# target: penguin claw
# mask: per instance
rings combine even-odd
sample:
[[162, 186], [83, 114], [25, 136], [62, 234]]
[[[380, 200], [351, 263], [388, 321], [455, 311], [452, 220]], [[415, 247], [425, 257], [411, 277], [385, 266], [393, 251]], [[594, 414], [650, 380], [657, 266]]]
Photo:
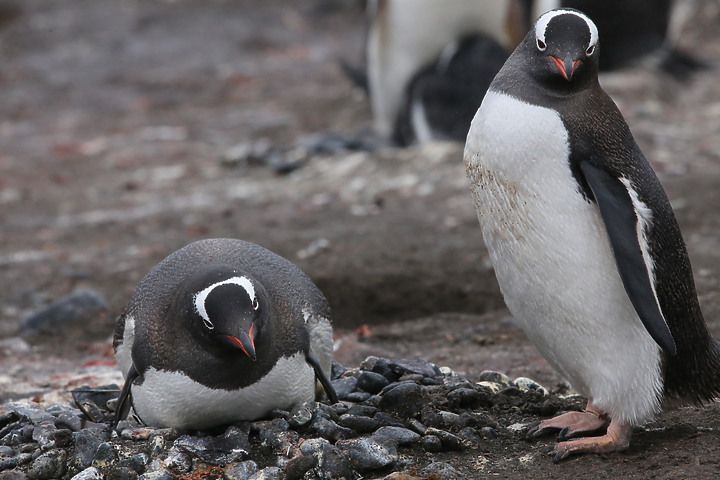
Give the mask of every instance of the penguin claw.
[[575, 439], [556, 444], [549, 453], [553, 455], [553, 462], [557, 464], [561, 461], [573, 455], [588, 453], [595, 453], [599, 454], [615, 452], [624, 450], [628, 448], [631, 433], [631, 429], [630, 425], [622, 424], [615, 422], [611, 422], [606, 434], [600, 436]]

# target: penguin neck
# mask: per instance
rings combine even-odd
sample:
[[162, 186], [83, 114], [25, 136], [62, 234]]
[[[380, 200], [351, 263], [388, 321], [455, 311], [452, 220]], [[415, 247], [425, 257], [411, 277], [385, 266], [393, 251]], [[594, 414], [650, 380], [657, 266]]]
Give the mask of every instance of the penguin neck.
[[516, 56], [511, 56], [503, 68], [498, 74], [491, 85], [490, 90], [509, 95], [528, 104], [546, 107], [556, 110], [566, 102], [571, 102], [588, 95], [593, 95], [601, 90], [596, 76], [573, 83], [559, 78], [557, 82], [543, 82], [534, 76], [532, 72], [520, 64], [520, 59]]

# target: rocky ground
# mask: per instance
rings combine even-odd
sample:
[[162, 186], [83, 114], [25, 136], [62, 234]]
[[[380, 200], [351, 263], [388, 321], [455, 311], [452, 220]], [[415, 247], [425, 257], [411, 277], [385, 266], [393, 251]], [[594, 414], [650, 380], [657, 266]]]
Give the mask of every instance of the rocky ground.
[[[0, 401], [0, 478], [67, 478], [92, 466], [102, 474], [133, 479], [131, 472], [192, 478], [224, 474], [202, 455], [208, 444], [232, 437], [251, 451], [225, 462], [273, 474], [314, 470], [324, 454], [377, 448], [393, 460], [377, 469], [346, 465], [364, 478], [382, 478], [397, 470], [416, 477], [589, 478], [621, 475], [628, 478], [717, 478], [720, 468], [718, 407], [671, 409], [635, 433], [630, 449], [623, 454], [584, 457], [555, 465], [541, 450], [554, 441], [525, 442], [521, 427], [552, 413], [535, 407], [538, 396], [508, 384], [494, 394], [477, 385], [485, 369], [533, 379], [548, 388], [555, 409], [568, 408], [556, 387], [561, 380], [538, 355], [505, 310], [482, 241], [462, 170], [461, 145], [439, 143], [406, 149], [355, 150], [358, 142], [324, 142], [324, 152], [316, 149], [318, 136], [334, 133], [341, 139], [367, 139], [371, 120], [366, 99], [341, 75], [338, 59], [361, 59], [362, 11], [352, 2], [330, 1], [70, 1], [15, 0], [0, 3], [0, 332]], [[164, 431], [113, 437], [101, 422], [84, 421], [68, 403], [72, 388], [119, 383], [108, 341], [116, 318], [139, 279], [165, 255], [195, 239], [225, 236], [255, 241], [297, 263], [323, 290], [333, 306], [338, 360], [354, 379], [372, 367], [358, 368], [368, 356], [428, 361], [458, 373], [404, 378], [398, 385], [420, 392], [433, 413], [399, 413], [375, 395], [339, 406], [320, 407], [307, 423], [325, 420], [353, 431], [350, 437], [311, 441], [303, 452], [302, 440], [326, 437], [280, 411], [271, 423], [206, 436]], [[711, 331], [720, 337], [720, 87], [716, 69], [698, 73], [687, 83], [663, 75], [649, 62], [602, 78], [667, 189], [683, 230], [693, 264], [701, 304]], [[718, 3], [707, 0], [681, 35], [683, 48], [717, 66], [720, 55]], [[401, 427], [421, 436], [406, 445], [377, 433], [383, 427]], [[453, 404], [451, 392], [462, 389], [475, 400]], [[84, 446], [83, 461], [75, 461], [79, 441]], [[446, 433], [423, 430], [415, 422]], [[265, 427], [276, 433], [261, 439]]]

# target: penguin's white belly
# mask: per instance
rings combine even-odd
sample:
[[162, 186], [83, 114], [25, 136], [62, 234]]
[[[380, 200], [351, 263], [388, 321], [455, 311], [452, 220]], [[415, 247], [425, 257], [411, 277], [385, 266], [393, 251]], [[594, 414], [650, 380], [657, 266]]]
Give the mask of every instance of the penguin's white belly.
[[257, 382], [247, 387], [235, 390], [212, 389], [198, 383], [180, 372], [163, 371], [150, 368], [145, 372], [143, 384], [132, 386], [133, 406], [137, 414], [146, 424], [160, 427], [167, 426], [189, 429], [204, 429], [237, 421], [258, 419], [266, 415], [275, 408], [287, 410], [300, 403], [315, 399], [315, 379], [313, 370], [306, 361], [302, 352], [292, 356], [280, 358], [271, 371]]
[[485, 242], [507, 305], [544, 357], [580, 392], [619, 421], [637, 423], [649, 419], [658, 409], [662, 385], [659, 348], [644, 328], [622, 285], [603, 223], [596, 205], [584, 199], [571, 172], [568, 160], [569, 144], [566, 130], [558, 114], [553, 110], [527, 104], [507, 95], [489, 91], [471, 126], [465, 153], [466, 165]]

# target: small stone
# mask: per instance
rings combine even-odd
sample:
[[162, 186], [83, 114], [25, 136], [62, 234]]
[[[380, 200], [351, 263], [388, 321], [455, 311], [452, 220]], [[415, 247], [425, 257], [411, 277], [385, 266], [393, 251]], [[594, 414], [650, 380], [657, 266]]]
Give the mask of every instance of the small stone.
[[364, 433], [376, 430], [379, 426], [379, 422], [373, 418], [364, 416], [345, 414], [340, 416], [338, 423], [342, 426], [349, 428], [359, 433]]
[[267, 467], [252, 475], [248, 480], [282, 480], [283, 476], [283, 473], [281, 469], [277, 467]]
[[315, 415], [312, 422], [308, 425], [308, 431], [314, 434], [322, 437], [333, 442], [343, 439], [351, 438], [353, 434], [352, 430], [338, 425], [338, 424], [331, 420], [319, 415]]
[[9, 446], [1, 445], [0, 446], [0, 457], [11, 457], [15, 455], [15, 452], [13, 448]]
[[350, 402], [359, 403], [363, 402], [370, 398], [371, 394], [366, 392], [362, 392], [356, 391], [357, 392], [352, 392], [345, 397], [345, 400]]
[[109, 440], [110, 436], [109, 432], [104, 431], [97, 429], [87, 429], [73, 433], [75, 441], [75, 446], [71, 462], [77, 469], [82, 470], [90, 467], [95, 453], [100, 444]]
[[483, 437], [484, 438], [489, 439], [493, 439], [498, 437], [499, 435], [497, 431], [493, 428], [488, 426], [480, 428], [480, 433]]
[[445, 428], [454, 428], [459, 427], [462, 422], [461, 416], [455, 413], [446, 411], [439, 411], [438, 415], [442, 423]]
[[375, 414], [374, 417], [379, 423], [380, 426], [394, 426], [403, 427], [405, 424], [396, 417], [385, 412], [380, 411]]
[[530, 391], [541, 393], [543, 395], [547, 395], [550, 393], [544, 387], [533, 380], [526, 377], [519, 377], [514, 380], [514, 384], [523, 392]]
[[461, 429], [458, 435], [461, 439], [467, 442], [474, 444], [478, 444], [482, 443], [482, 439], [477, 433], [476, 429], [472, 427], [465, 427]]
[[116, 458], [116, 455], [114, 450], [110, 444], [106, 442], [102, 442], [104, 443], [99, 444], [93, 456], [91, 464], [93, 466], [100, 469], [105, 469], [115, 462]]
[[331, 380], [335, 380], [341, 377], [347, 370], [347, 368], [339, 363], [335, 361], [332, 362], [331, 371]]
[[103, 475], [97, 468], [93, 467], [88, 467], [88, 468], [80, 472], [72, 477], [71, 480], [103, 480]]
[[481, 395], [477, 390], [470, 388], [458, 388], [448, 393], [447, 399], [451, 408], [458, 408], [471, 409], [476, 407], [480, 403]]
[[336, 445], [340, 450], [345, 451], [349, 455], [351, 464], [360, 472], [384, 468], [393, 465], [398, 459], [397, 449], [393, 443], [382, 438], [373, 438], [372, 437], [338, 441]]
[[93, 290], [82, 288], [76, 290], [45, 307], [28, 315], [21, 320], [22, 328], [22, 334], [29, 334], [44, 330], [50, 330], [69, 323], [91, 318], [105, 311], [108, 307], [107, 301], [101, 294]]
[[420, 440], [421, 435], [407, 428], [391, 426], [385, 426], [378, 429], [373, 435], [373, 437], [383, 436], [393, 441], [398, 445], [402, 446], [414, 444]]
[[501, 384], [505, 386], [508, 386], [512, 384], [512, 382], [508, 376], [499, 372], [489, 370], [485, 370], [480, 373], [478, 377], [478, 381], [484, 381]]
[[346, 413], [350, 415], [355, 415], [371, 417], [375, 415], [379, 411], [376, 407], [368, 405], [353, 405], [345, 409], [347, 410], [341, 413]]
[[440, 439], [443, 447], [450, 450], [462, 450], [464, 447], [460, 438], [455, 435], [443, 430], [437, 429], [432, 427], [427, 429], [427, 434], [436, 436]]
[[480, 392], [491, 395], [497, 393], [501, 390], [502, 385], [494, 382], [482, 381], [475, 384], [479, 388]]
[[318, 465], [318, 458], [314, 456], [308, 456], [300, 455], [290, 460], [286, 466], [285, 470], [286, 480], [301, 480], [308, 471]]
[[192, 460], [188, 454], [183, 452], [177, 451], [170, 451], [165, 460], [165, 466], [171, 471], [176, 474], [185, 474], [189, 472], [192, 468]]
[[250, 450], [250, 446], [241, 438], [214, 437], [210, 436], [200, 437], [184, 435], [175, 440], [172, 449], [189, 453], [204, 462], [219, 465], [224, 465], [235, 461], [242, 460]]
[[342, 400], [346, 400], [347, 396], [353, 392], [354, 392], [357, 386], [357, 378], [350, 376], [331, 381], [331, 383], [337, 395], [338, 399]]
[[73, 435], [71, 430], [62, 428], [54, 431], [52, 438], [56, 446], [63, 448], [72, 445]]
[[105, 480], [138, 480], [138, 473], [134, 470], [128, 467], [124, 466], [119, 466], [111, 469], [108, 473], [105, 478]]
[[28, 476], [23, 472], [21, 470], [17, 470], [13, 469], [14, 470], [8, 470], [0, 471], [0, 480], [28, 480]]
[[143, 480], [177, 480], [178, 477], [171, 472], [167, 470], [163, 469], [158, 469], [160, 470], [155, 470], [148, 472], [143, 475]]
[[420, 441], [421, 448], [427, 452], [438, 452], [442, 450], [442, 443], [439, 437], [432, 435], [425, 435]]
[[380, 404], [383, 409], [389, 410], [397, 414], [401, 417], [409, 418], [420, 412], [423, 402], [421, 387], [418, 384], [411, 382], [392, 384], [389, 389], [385, 391]]
[[461, 480], [467, 478], [449, 464], [444, 462], [434, 462], [423, 468], [423, 473], [428, 476], [432, 476], [446, 480]]
[[307, 402], [300, 405], [297, 405], [290, 413], [288, 420], [289, 426], [293, 428], [297, 428], [305, 425], [311, 421], [314, 410], [318, 407], [316, 402]]
[[397, 381], [400, 375], [393, 371], [393, 370], [390, 366], [391, 361], [388, 359], [379, 357], [369, 356], [360, 365], [361, 369], [379, 374], [385, 377], [390, 382]]
[[313, 455], [318, 456], [322, 451], [324, 447], [330, 445], [329, 441], [323, 438], [312, 438], [304, 441], [300, 444], [300, 450], [303, 455]]
[[253, 460], [249, 460], [231, 464], [225, 470], [223, 478], [226, 480], [248, 480], [253, 475], [258, 472], [258, 466]]
[[431, 378], [442, 375], [442, 374], [439, 368], [433, 364], [425, 360], [419, 359], [414, 360], [392, 360], [388, 366], [398, 375], [415, 374], [419, 374], [425, 377], [431, 377]]
[[415, 419], [409, 419], [407, 423], [410, 428], [417, 433], [421, 435], [425, 435], [426, 431], [426, 426], [422, 424], [419, 420]]
[[389, 384], [388, 379], [381, 374], [369, 371], [363, 371], [357, 379], [357, 387], [371, 394], [378, 394], [383, 388]]
[[124, 466], [129, 468], [133, 470], [138, 474], [143, 474], [150, 460], [148, 455], [144, 453], [138, 453], [126, 457], [121, 459], [118, 463], [119, 466]]
[[64, 450], [56, 449], [55, 450], [51, 450], [37, 457], [30, 465], [28, 469], [28, 477], [32, 480], [41, 480], [61, 477], [65, 471], [65, 462], [67, 454]]

